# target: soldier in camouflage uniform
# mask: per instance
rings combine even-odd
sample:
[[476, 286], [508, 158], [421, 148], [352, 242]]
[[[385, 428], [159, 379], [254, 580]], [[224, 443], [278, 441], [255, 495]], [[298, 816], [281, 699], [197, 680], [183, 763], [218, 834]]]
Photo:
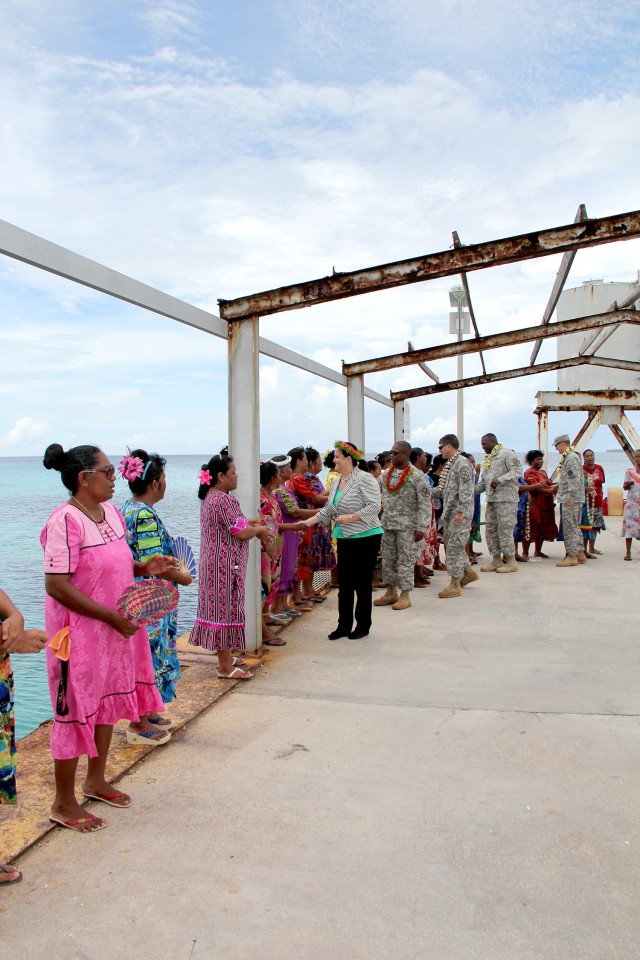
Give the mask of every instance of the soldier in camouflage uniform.
[[[423, 473], [410, 464], [411, 445], [403, 440], [393, 444], [391, 465], [380, 478], [382, 497], [381, 521], [383, 530], [382, 549], [382, 566], [383, 580], [387, 587], [385, 595], [373, 602], [375, 606], [392, 605], [393, 610], [402, 610], [411, 606], [410, 593], [414, 586], [414, 568], [425, 533], [428, 529], [431, 517], [431, 488]], [[408, 471], [402, 483], [398, 486], [404, 471]], [[397, 587], [401, 592], [398, 597]]]
[[581, 455], [572, 449], [568, 434], [562, 434], [554, 439], [554, 445], [561, 457], [558, 467], [559, 473], [557, 500], [562, 506], [562, 528], [567, 557], [555, 565], [561, 567], [574, 566], [587, 560], [584, 553], [582, 532], [580, 527], [583, 503], [585, 494]]
[[481, 444], [486, 455], [491, 458], [487, 467], [483, 466], [482, 474], [476, 488], [476, 493], [486, 492], [485, 525], [487, 544], [492, 556], [492, 562], [480, 568], [482, 572], [492, 572], [505, 573], [517, 571], [513, 530], [517, 520], [518, 490], [518, 482], [522, 472], [522, 465], [515, 452], [498, 443], [496, 436], [490, 432], [482, 437]]
[[447, 461], [440, 478], [439, 486], [432, 493], [443, 501], [443, 534], [446, 550], [446, 562], [451, 578], [449, 585], [437, 594], [441, 598], [453, 598], [461, 595], [461, 588], [479, 579], [478, 575], [472, 568], [466, 551], [474, 510], [474, 498], [475, 494], [473, 469], [468, 460], [459, 453], [459, 440], [454, 434], [447, 434], [440, 440], [439, 449]]

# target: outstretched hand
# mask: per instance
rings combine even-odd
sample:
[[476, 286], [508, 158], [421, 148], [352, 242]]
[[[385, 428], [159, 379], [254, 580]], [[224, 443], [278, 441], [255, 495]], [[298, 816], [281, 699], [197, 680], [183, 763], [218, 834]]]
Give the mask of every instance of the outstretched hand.
[[179, 562], [174, 556], [165, 556], [161, 554], [154, 554], [144, 564], [144, 570], [145, 574], [157, 577], [162, 577], [179, 567]]

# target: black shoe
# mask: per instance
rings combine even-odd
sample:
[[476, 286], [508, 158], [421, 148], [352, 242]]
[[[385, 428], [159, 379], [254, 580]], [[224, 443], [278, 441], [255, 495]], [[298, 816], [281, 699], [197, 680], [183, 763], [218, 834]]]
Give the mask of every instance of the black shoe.
[[332, 632], [328, 635], [328, 639], [333, 640], [337, 640], [346, 637], [350, 636], [349, 632], [338, 628]]
[[369, 631], [359, 630], [357, 629], [348, 635], [350, 639], [355, 639], [357, 640], [365, 638], [369, 635]]

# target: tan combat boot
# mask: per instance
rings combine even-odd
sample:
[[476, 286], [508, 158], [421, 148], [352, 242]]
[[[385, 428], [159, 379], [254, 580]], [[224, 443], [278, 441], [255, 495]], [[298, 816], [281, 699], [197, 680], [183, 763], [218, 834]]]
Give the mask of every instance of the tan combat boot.
[[504, 573], [517, 572], [518, 566], [515, 555], [510, 557], [507, 561], [496, 569], [495, 573]]
[[578, 553], [577, 558], [577, 562], [581, 564], [581, 563], [585, 563], [587, 562], [587, 558], [585, 553], [583, 549]]
[[462, 577], [459, 582], [461, 587], [465, 587], [467, 585], [480, 579], [478, 573], [470, 566], [464, 573]]
[[461, 596], [462, 591], [461, 586], [461, 580], [452, 577], [448, 586], [437, 594], [442, 599], [458, 597]]
[[388, 586], [385, 594], [372, 602], [374, 606], [381, 606], [394, 604], [398, 599], [398, 594], [395, 586]]
[[395, 603], [393, 603], [392, 608], [394, 610], [401, 610], [406, 609], [411, 607], [411, 600], [409, 591], [402, 590], [399, 597]]
[[578, 565], [578, 559], [575, 557], [570, 557], [566, 556], [563, 560], [557, 562], [556, 565], [558, 567], [567, 567], [574, 566]]
[[502, 565], [503, 561], [501, 556], [493, 556], [491, 562], [481, 567], [481, 572], [494, 572], [498, 570]]

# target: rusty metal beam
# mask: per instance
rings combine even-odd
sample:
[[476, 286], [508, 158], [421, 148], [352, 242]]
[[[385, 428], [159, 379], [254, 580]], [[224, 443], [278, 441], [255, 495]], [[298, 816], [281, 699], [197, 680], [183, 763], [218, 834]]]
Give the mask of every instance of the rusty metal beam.
[[640, 372], [640, 362], [636, 361], [630, 361], [619, 359], [604, 358], [604, 357], [588, 355], [581, 357], [585, 362], [592, 365], [627, 370], [636, 372]]
[[[615, 331], [613, 329], [609, 331], [597, 331], [588, 337], [582, 345], [579, 351], [579, 355], [595, 354], [596, 350], [600, 349], [604, 343]], [[610, 305], [609, 310], [624, 309], [631, 306], [640, 299], [640, 284], [638, 284], [627, 298], [619, 304], [615, 301]]]
[[640, 236], [640, 210], [612, 216], [588, 220], [582, 223], [566, 225], [439, 252], [425, 256], [372, 267], [362, 270], [334, 274], [330, 276], [230, 300], [219, 300], [220, 316], [227, 321], [267, 315], [393, 287], [554, 254]]
[[524, 343], [540, 338], [550, 338], [572, 333], [582, 330], [605, 326], [622, 322], [640, 323], [640, 311], [625, 310], [563, 321], [548, 325], [542, 329], [538, 326], [519, 329], [468, 340], [455, 342], [353, 363], [343, 364], [342, 374], [349, 376], [377, 372], [439, 359]]
[[[431, 379], [438, 384], [440, 382], [440, 378], [423, 362], [419, 362], [418, 365], [423, 372]], [[412, 342], [408, 340], [408, 351], [412, 352], [414, 349]]]
[[[460, 276], [465, 295], [469, 313], [476, 337], [480, 336], [471, 299], [470, 290], [466, 274], [464, 271]], [[452, 232], [454, 244], [454, 248], [458, 249], [463, 247], [456, 230]], [[483, 374], [487, 373], [482, 351], [479, 355], [482, 368]]]
[[[549, 299], [542, 317], [541, 325], [544, 326], [548, 324], [554, 311], [576, 255], [576, 250], [569, 251], [564, 254], [559, 267]], [[583, 222], [587, 220], [586, 205], [580, 204], [573, 223]], [[534, 364], [538, 355], [543, 340], [538, 340], [534, 346], [531, 357], [530, 363]]]
[[560, 360], [556, 360], [542, 364], [512, 369], [504, 371], [444, 382], [428, 386], [400, 391], [390, 393], [392, 402], [400, 401], [487, 384], [503, 380], [514, 379], [527, 376], [585, 364], [584, 358], [576, 357]]

